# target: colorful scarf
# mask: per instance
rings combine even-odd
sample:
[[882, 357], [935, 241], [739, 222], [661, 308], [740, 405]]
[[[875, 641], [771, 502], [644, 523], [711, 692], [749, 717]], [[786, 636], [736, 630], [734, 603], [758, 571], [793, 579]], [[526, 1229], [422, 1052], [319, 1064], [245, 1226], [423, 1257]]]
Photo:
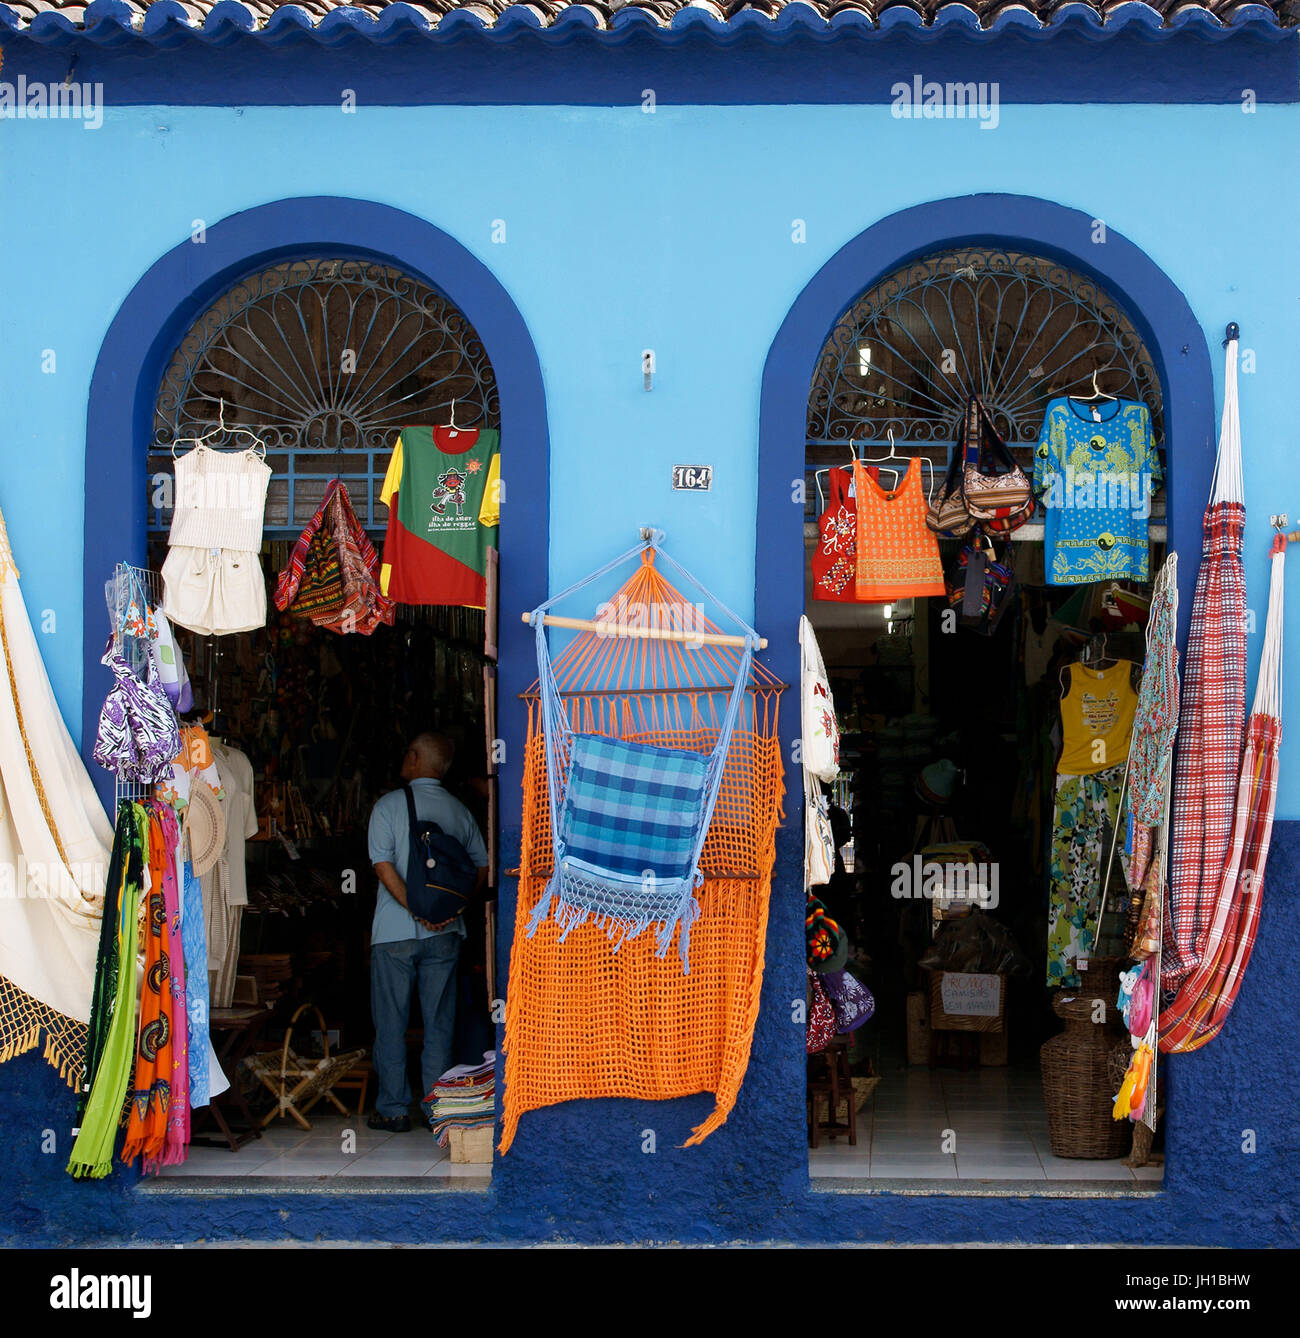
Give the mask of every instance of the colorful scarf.
[[186, 968], [183, 949], [182, 910], [177, 878], [177, 848], [179, 841], [179, 827], [174, 813], [164, 805], [158, 805], [158, 818], [163, 828], [166, 856], [163, 879], [163, 897], [168, 931], [167, 954], [169, 960], [172, 1007], [172, 1054], [171, 1097], [168, 1109], [164, 1147], [160, 1156], [145, 1155], [144, 1168], [147, 1173], [157, 1173], [161, 1166], [182, 1163], [185, 1159], [190, 1138], [189, 1071]]
[[210, 1100], [209, 1045], [209, 986], [205, 921], [200, 878], [193, 873], [192, 865], [187, 858], [183, 864], [183, 909], [181, 931], [186, 982], [186, 1004], [188, 1039], [188, 1080], [189, 1106], [192, 1110], [207, 1106]]
[[147, 1158], [160, 1158], [165, 1144], [173, 1077], [173, 1020], [175, 1012], [171, 981], [171, 941], [164, 889], [171, 860], [157, 802], [147, 804], [150, 884], [146, 902], [144, 953], [145, 976], [140, 998], [140, 1014], [134, 1088], [121, 1158], [129, 1166], [140, 1153]]
[[76, 1178], [103, 1178], [111, 1172], [113, 1148], [131, 1073], [131, 1057], [135, 1026], [137, 922], [143, 872], [137, 856], [147, 838], [148, 820], [142, 805], [122, 804], [129, 812], [136, 832], [124, 839], [130, 844], [127, 871], [123, 879], [116, 925], [118, 972], [112, 1014], [94, 1082], [66, 1170]]
[[139, 833], [133, 806], [128, 800], [119, 805], [106, 885], [90, 1017], [87, 1033], [83, 1083], [78, 1095], [76, 1114], [77, 1126], [82, 1123], [107, 1041], [117, 990], [120, 965], [120, 946], [118, 913], [125, 883], [128, 879], [138, 885], [141, 871], [141, 851], [138, 843]]

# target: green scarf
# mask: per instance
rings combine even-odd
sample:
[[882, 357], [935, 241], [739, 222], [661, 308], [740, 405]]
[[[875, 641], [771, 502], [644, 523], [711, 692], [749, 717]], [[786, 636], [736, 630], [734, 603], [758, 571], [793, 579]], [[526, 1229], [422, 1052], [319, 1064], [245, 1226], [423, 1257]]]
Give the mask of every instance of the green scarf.
[[98, 1068], [66, 1171], [76, 1178], [104, 1178], [111, 1170], [114, 1145], [130, 1078], [135, 1039], [136, 1007], [136, 960], [138, 936], [138, 909], [142, 886], [141, 862], [134, 857], [146, 841], [148, 817], [142, 806], [133, 804], [128, 838], [133, 858], [127, 860], [117, 921], [117, 979], [111, 1019]]
[[117, 990], [119, 966], [119, 909], [124, 880], [131, 878], [138, 880], [142, 854], [136, 842], [139, 830], [131, 801], [123, 800], [119, 803], [113, 847], [106, 884], [91, 1012], [88, 1028], [82, 1080], [77, 1102], [76, 1123], [80, 1126], [87, 1106], [92, 1085], [103, 1055]]

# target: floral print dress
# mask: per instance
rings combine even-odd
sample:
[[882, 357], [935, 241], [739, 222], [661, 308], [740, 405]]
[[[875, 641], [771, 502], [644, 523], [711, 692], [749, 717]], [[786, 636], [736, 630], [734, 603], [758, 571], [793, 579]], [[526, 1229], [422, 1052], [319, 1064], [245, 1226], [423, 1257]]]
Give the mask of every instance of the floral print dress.
[[1055, 814], [1051, 853], [1047, 948], [1047, 986], [1077, 988], [1082, 982], [1076, 967], [1077, 958], [1092, 956], [1102, 877], [1110, 840], [1118, 815], [1125, 768], [1123, 763], [1088, 775], [1058, 775], [1056, 779]]

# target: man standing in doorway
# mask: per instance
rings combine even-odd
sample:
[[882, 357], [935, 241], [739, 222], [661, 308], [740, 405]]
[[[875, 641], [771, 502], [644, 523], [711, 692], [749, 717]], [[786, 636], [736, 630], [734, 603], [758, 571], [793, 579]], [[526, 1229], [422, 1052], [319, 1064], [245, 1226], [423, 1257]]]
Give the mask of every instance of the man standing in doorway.
[[[371, 936], [371, 999], [375, 1036], [373, 1060], [378, 1079], [378, 1094], [368, 1127], [396, 1132], [409, 1131], [411, 1094], [407, 1074], [405, 1035], [409, 1019], [412, 988], [418, 986], [424, 1031], [421, 1065], [424, 1097], [451, 1064], [456, 997], [456, 966], [465, 929], [461, 916], [434, 926], [416, 919], [407, 908], [406, 886], [410, 825], [404, 792], [400, 788], [381, 797], [373, 807], [368, 830], [369, 853], [380, 883]], [[402, 780], [411, 788], [418, 819], [434, 822], [463, 846], [478, 871], [475, 893], [480, 893], [486, 881], [488, 860], [483, 838], [468, 810], [441, 785], [454, 757], [453, 743], [442, 734], [422, 733], [410, 741], [401, 769]]]

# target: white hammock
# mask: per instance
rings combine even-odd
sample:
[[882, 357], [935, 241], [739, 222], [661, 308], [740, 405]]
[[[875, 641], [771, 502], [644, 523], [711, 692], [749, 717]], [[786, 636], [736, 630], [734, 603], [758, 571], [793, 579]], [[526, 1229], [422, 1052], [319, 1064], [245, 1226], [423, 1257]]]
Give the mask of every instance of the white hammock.
[[46, 1020], [31, 1001], [81, 1023], [88, 1022], [112, 828], [60, 714], [24, 602], [3, 518], [0, 514], [0, 639], [4, 668], [0, 672], [0, 973], [0, 1060], [33, 1047]]

